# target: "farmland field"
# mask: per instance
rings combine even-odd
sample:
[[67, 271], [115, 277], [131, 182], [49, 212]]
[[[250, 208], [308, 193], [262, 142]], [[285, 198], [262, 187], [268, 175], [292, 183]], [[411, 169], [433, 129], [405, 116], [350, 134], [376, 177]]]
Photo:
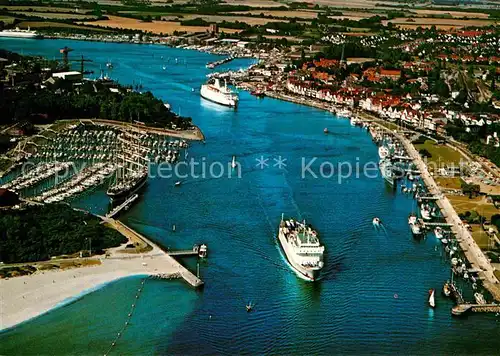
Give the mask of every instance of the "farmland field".
[[28, 27], [32, 29], [42, 28], [46, 28], [50, 27], [55, 28], [67, 28], [84, 29], [93, 30], [91, 31], [110, 32], [105, 29], [98, 29], [90, 27], [88, 27], [80, 25], [69, 24], [56, 22], [44, 21], [24, 21], [20, 23], [17, 25], [21, 28], [28, 28]]
[[56, 19], [75, 20], [92, 19], [96, 19], [97, 17], [93, 15], [82, 14], [62, 13], [37, 12], [15, 11], [13, 11], [9, 13], [11, 13], [37, 17], [49, 19]]
[[[138, 20], [116, 16], [108, 16], [109, 20], [102, 20], [86, 23], [82, 23], [93, 25], [112, 28], [126, 29], [146, 31], [158, 34], [171, 34], [175, 31], [184, 31], [190, 33], [207, 31], [208, 26], [183, 26], [177, 22], [161, 21], [143, 22]], [[224, 32], [231, 33], [239, 32], [239, 30], [228, 29], [224, 29]]]
[[476, 26], [480, 27], [495, 24], [495, 21], [489, 20], [472, 19], [470, 20], [450, 19], [430, 18], [417, 18], [411, 19], [414, 21], [408, 21], [407, 22], [408, 18], [397, 18], [390, 20], [382, 21], [383, 24], [386, 25], [390, 22], [400, 27], [405, 28], [414, 28], [420, 26], [425, 27], [429, 27], [434, 25], [438, 28], [447, 29], [454, 27], [455, 28], [459, 28], [469, 26]]

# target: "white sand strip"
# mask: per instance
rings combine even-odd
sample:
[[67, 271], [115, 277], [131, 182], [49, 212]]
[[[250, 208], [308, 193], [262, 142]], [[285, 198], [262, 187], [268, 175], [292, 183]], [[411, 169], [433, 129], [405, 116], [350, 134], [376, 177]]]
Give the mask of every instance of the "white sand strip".
[[0, 280], [0, 330], [8, 328], [42, 314], [65, 302], [71, 301], [73, 296], [79, 296], [90, 292], [105, 284], [121, 278], [138, 275], [174, 274], [178, 272], [179, 266], [172, 258], [155, 249], [144, 256], [132, 255], [118, 258], [102, 259], [102, 264], [91, 267], [74, 268], [62, 271], [54, 271], [38, 272], [32, 275]]

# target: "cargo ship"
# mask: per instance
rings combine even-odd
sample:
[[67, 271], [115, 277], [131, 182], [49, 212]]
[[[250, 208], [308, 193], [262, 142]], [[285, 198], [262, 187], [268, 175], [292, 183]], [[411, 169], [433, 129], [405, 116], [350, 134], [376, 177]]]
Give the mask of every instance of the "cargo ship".
[[320, 277], [320, 273], [324, 265], [323, 257], [325, 248], [321, 244], [317, 233], [311, 226], [293, 219], [284, 220], [283, 215], [279, 226], [278, 241], [292, 270], [301, 278], [310, 281], [315, 281]]

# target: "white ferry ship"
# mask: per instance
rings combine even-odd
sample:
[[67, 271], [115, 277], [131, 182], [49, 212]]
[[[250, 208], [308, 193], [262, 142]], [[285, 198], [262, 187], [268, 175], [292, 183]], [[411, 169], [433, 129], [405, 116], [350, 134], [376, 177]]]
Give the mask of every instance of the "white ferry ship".
[[26, 38], [42, 38], [42, 35], [38, 34], [36, 31], [32, 31], [28, 28], [27, 30], [19, 29], [21, 28], [16, 27], [16, 29], [8, 29], [1, 31], [0, 32], [0, 37], [5, 37]]
[[306, 280], [311, 281], [317, 280], [324, 265], [323, 259], [324, 251], [324, 246], [321, 245], [317, 232], [307, 225], [292, 219], [284, 220], [283, 215], [279, 227], [278, 240], [285, 254], [285, 256], [290, 266], [298, 276]]
[[231, 107], [236, 107], [239, 99], [237, 94], [233, 93], [227, 86], [227, 84], [221, 85], [220, 79], [216, 78], [203, 85], [202, 84], [200, 92], [201, 96], [206, 99], [219, 104]]

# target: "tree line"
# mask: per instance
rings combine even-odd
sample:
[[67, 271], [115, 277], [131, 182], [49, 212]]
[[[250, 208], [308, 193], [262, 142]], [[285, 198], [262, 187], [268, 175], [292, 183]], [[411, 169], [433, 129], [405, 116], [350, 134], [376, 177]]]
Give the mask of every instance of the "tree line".
[[32, 206], [22, 210], [8, 210], [0, 212], [0, 261], [7, 263], [29, 262], [47, 260], [54, 256], [76, 253], [83, 250], [90, 250], [100, 252], [104, 249], [117, 246], [128, 241], [125, 237], [113, 229], [105, 227], [98, 218], [90, 214], [75, 210], [64, 204]]

